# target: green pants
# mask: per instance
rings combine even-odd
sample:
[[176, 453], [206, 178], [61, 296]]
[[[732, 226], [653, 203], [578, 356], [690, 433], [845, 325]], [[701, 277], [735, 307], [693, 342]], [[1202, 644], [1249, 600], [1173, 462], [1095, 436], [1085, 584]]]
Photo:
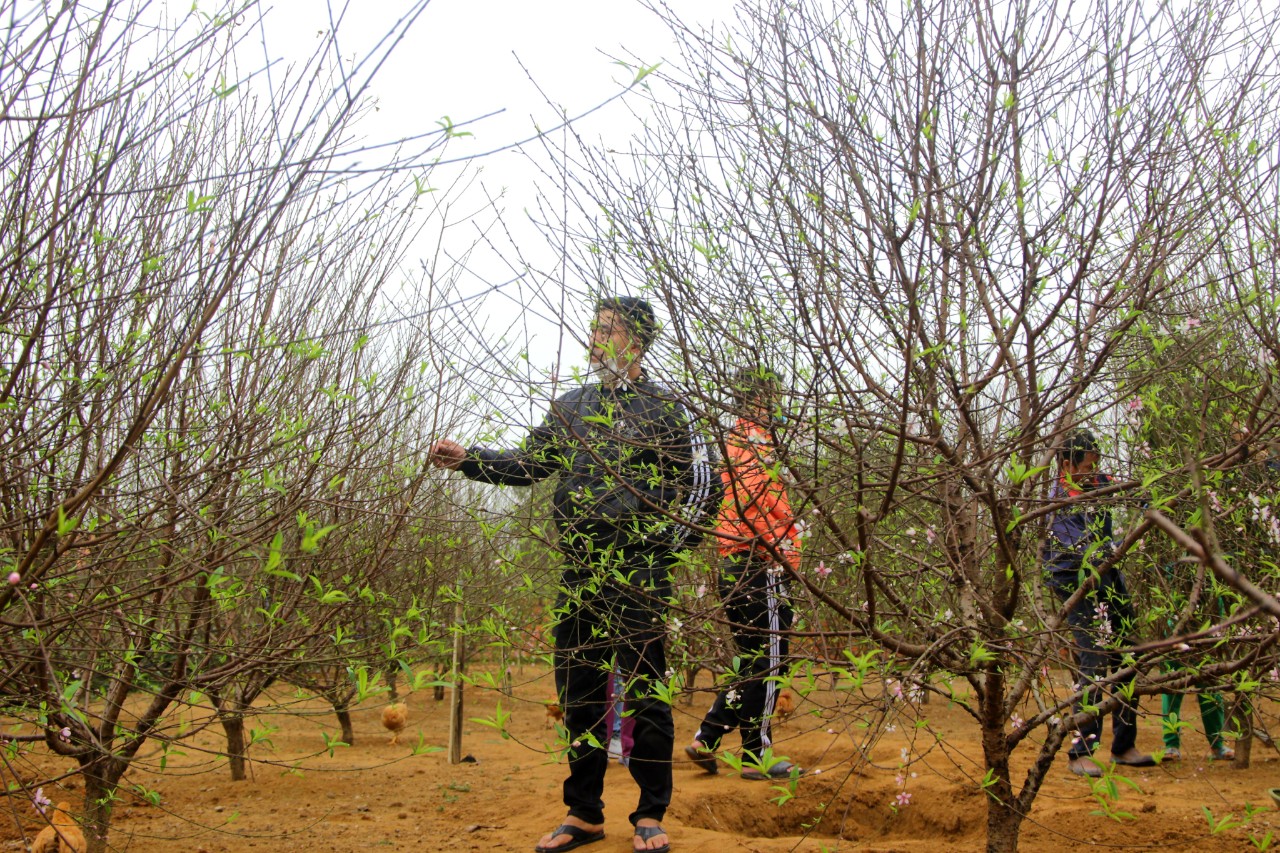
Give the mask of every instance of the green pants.
[[[1217, 693], [1197, 693], [1200, 713], [1206, 737], [1212, 750], [1217, 751], [1222, 747], [1223, 742], [1221, 734], [1225, 716], [1225, 702], [1223, 696]], [[1162, 695], [1162, 704], [1163, 740], [1165, 748], [1180, 748], [1180, 733], [1176, 723], [1181, 720], [1180, 713], [1184, 693], [1167, 693]]]

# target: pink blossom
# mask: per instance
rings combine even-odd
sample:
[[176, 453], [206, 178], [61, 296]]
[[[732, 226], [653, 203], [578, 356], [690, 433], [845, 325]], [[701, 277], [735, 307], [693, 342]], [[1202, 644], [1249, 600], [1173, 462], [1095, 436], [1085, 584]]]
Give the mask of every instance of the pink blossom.
[[1098, 621], [1097, 632], [1100, 640], [1105, 643], [1109, 641], [1113, 635], [1113, 627], [1109, 620], [1108, 605], [1104, 602], [1099, 602], [1095, 608], [1096, 617]]
[[1016, 731], [1022, 729], [1025, 724], [1021, 717], [1015, 713], [1010, 716], [1010, 724], [1012, 729]]
[[935, 530], [931, 527], [927, 527], [925, 531], [925, 536], [929, 544], [933, 544], [937, 537]]
[[832, 569], [825, 566], [825, 561], [820, 561], [814, 572], [821, 578], [824, 578], [831, 574]]
[[1201, 319], [1193, 317], [1188, 317], [1185, 322], [1185, 326], [1188, 330], [1202, 326], [1201, 325]]
[[906, 791], [901, 791], [896, 796], [894, 802], [897, 807], [904, 807], [910, 805], [912, 794]]
[[21, 582], [21, 576], [18, 572], [14, 571], [8, 575], [8, 584], [15, 586]]
[[46, 810], [52, 803], [50, 799], [44, 795], [43, 788], [38, 788], [32, 798], [33, 805], [41, 814], [45, 814]]
[[1135, 397], [1128, 402], [1127, 407], [1129, 411], [1136, 411], [1143, 408], [1143, 400], [1139, 397]]
[[58, 736], [63, 742], [70, 743], [71, 739], [71, 731], [69, 727], [63, 727], [60, 731]]

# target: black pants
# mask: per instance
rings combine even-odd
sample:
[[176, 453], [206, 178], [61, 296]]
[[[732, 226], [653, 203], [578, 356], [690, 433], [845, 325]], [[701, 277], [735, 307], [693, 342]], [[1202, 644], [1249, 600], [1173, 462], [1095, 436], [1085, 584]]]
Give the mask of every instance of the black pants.
[[[1131, 645], [1128, 635], [1134, 622], [1134, 613], [1130, 596], [1122, 576], [1116, 568], [1108, 572], [1066, 618], [1072, 630], [1079, 673], [1078, 683], [1089, 686], [1112, 671], [1123, 667], [1122, 657], [1115, 648]], [[1113, 739], [1112, 752], [1118, 756], [1135, 747], [1137, 732], [1136, 697], [1133, 705], [1122, 702], [1112, 714]], [[1099, 744], [1102, 726], [1100, 717], [1095, 715], [1080, 725], [1077, 739], [1071, 745], [1068, 756], [1073, 759], [1091, 755]], [[1056, 572], [1049, 575], [1049, 584], [1059, 599], [1065, 602], [1078, 588], [1077, 575], [1070, 572]], [[1089, 687], [1082, 702], [1076, 702], [1073, 709], [1077, 714], [1084, 705], [1094, 705], [1102, 700], [1102, 690], [1097, 687]], [[1117, 692], [1135, 679], [1114, 688]]]
[[615, 664], [626, 689], [626, 707], [634, 722], [634, 742], [628, 768], [640, 791], [638, 806], [629, 816], [633, 824], [643, 817], [661, 821], [671, 800], [674, 727], [670, 705], [655, 696], [653, 685], [666, 679], [665, 636], [665, 602], [670, 592], [670, 571], [676, 557], [667, 550], [611, 546], [600, 551], [565, 553], [572, 565], [565, 572], [575, 583], [561, 592], [556, 606], [557, 622], [553, 629], [556, 684], [570, 738], [569, 775], [564, 784], [563, 795], [569, 814], [591, 823], [603, 823], [603, 785], [608, 763], [607, 713], [611, 704], [607, 683]]
[[773, 677], [784, 675], [782, 669], [789, 650], [789, 639], [784, 632], [791, 630], [793, 613], [786, 597], [785, 573], [766, 557], [745, 552], [726, 558], [721, 566], [720, 593], [725, 613], [729, 620], [740, 663], [739, 676], [719, 692], [696, 734], [697, 740], [712, 750], [718, 749], [723, 737], [736, 729], [741, 731], [743, 750], [757, 759], [772, 745], [770, 727], [779, 688]]

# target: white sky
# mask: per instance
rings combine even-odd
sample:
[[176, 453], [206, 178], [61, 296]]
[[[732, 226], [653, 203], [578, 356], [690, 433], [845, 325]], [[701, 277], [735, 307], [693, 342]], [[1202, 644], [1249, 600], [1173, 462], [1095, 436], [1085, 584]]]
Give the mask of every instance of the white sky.
[[[499, 110], [503, 113], [466, 128], [475, 135], [450, 142], [448, 158], [495, 150], [557, 124], [557, 105], [572, 116], [586, 111], [624, 89], [634, 76], [609, 57], [636, 57], [648, 65], [676, 59], [675, 43], [663, 22], [636, 0], [433, 0], [372, 86], [380, 110], [358, 129], [372, 141], [392, 140], [436, 129], [438, 119], [447, 115], [456, 124]], [[490, 194], [505, 193], [506, 224], [534, 267], [553, 268], [555, 259], [543, 239], [527, 225], [524, 212], [534, 201], [536, 170], [519, 151], [505, 151], [475, 163]], [[266, 51], [274, 59], [300, 62], [314, 51], [320, 33], [330, 28], [325, 0], [264, 0]], [[408, 0], [365, 0], [353, 3], [338, 28], [342, 56], [365, 56], [411, 4]], [[580, 128], [586, 137], [622, 141], [636, 126], [625, 104], [614, 102], [585, 121]], [[670, 0], [670, 7], [689, 23], [708, 24], [733, 17], [733, 0]], [[468, 290], [511, 278], [506, 265], [491, 252], [479, 249], [471, 256]], [[552, 324], [534, 324], [530, 355], [537, 368], [550, 369], [562, 335]], [[518, 308], [510, 296], [484, 298], [481, 315], [492, 315], [485, 331], [497, 336], [511, 329]], [[475, 229], [459, 229], [452, 250], [462, 253], [474, 240]], [[581, 351], [570, 337], [563, 356], [569, 365], [580, 359]], [[477, 209], [482, 203], [479, 183], [472, 187]], [[175, 10], [188, 0], [169, 0]], [[434, 245], [422, 247], [421, 255], [434, 251]]]

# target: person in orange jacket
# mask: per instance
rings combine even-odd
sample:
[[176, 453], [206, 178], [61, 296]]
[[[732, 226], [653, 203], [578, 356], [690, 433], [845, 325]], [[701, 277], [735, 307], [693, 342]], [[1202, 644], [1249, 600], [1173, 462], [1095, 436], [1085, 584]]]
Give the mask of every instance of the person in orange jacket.
[[740, 371], [732, 385], [738, 418], [725, 443], [724, 496], [716, 523], [721, 569], [718, 588], [741, 664], [737, 678], [720, 691], [685, 754], [707, 773], [717, 773], [716, 752], [723, 737], [736, 729], [740, 730], [745, 761], [753, 765], [743, 770], [742, 777], [750, 779], [788, 778], [803, 771], [784, 760], [771, 761], [767, 767], [760, 766], [772, 744], [770, 726], [779, 693], [778, 680], [788, 653], [792, 614], [787, 595], [788, 568], [794, 573], [800, 566], [799, 532], [776, 455], [771, 427], [780, 387], [776, 376], [764, 367]]

